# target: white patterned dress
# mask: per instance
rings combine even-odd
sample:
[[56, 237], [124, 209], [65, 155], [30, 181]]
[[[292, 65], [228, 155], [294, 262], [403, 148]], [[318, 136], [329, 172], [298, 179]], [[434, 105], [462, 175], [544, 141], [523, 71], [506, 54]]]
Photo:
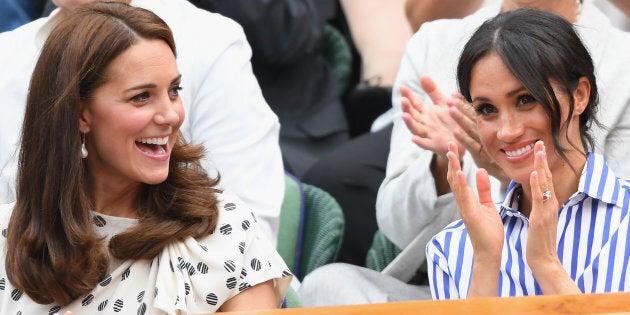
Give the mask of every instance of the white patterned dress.
[[[184, 241], [170, 244], [156, 257], [151, 260], [112, 260], [109, 274], [89, 293], [63, 308], [56, 304], [43, 305], [35, 303], [30, 297], [13, 287], [6, 276], [5, 260], [6, 254], [6, 230], [14, 204], [0, 205], [0, 251], [0, 314], [51, 314], [71, 311], [75, 314], [199, 314], [215, 312], [223, 303], [251, 286], [273, 279], [278, 303], [282, 301], [292, 277], [286, 265], [273, 246], [262, 234], [250, 209], [236, 197], [220, 194], [219, 220], [214, 232], [208, 236], [198, 239], [189, 238]], [[95, 229], [108, 239], [136, 224], [137, 220], [94, 213]]]

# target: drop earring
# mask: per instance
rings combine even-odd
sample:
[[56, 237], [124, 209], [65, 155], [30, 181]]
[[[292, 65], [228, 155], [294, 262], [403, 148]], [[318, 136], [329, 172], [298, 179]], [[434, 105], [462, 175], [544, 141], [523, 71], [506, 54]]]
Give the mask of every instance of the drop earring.
[[82, 137], [81, 152], [81, 156], [84, 160], [88, 155], [88, 152], [85, 145], [85, 135], [83, 132]]

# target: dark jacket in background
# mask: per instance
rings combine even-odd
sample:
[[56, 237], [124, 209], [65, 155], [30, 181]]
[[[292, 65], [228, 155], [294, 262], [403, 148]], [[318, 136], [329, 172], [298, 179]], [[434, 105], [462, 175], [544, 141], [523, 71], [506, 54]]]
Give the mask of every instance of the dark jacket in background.
[[0, 0], [0, 32], [9, 31], [40, 17], [46, 3], [42, 0]]
[[[335, 0], [189, 0], [201, 8], [224, 15], [238, 22], [243, 28], [253, 51], [252, 63], [254, 72], [262, 89], [263, 94], [272, 109], [278, 116], [281, 124], [280, 143], [288, 169], [300, 178], [306, 170], [319, 156], [330, 151], [349, 139], [347, 123], [331, 67], [320, 52], [324, 41], [324, 28], [328, 19], [334, 15], [336, 6]], [[203, 30], [208, 32], [222, 30]]]

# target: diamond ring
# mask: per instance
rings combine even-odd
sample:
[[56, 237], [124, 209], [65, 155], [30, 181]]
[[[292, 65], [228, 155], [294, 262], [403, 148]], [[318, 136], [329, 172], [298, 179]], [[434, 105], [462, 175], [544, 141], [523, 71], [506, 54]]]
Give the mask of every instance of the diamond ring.
[[542, 193], [542, 200], [543, 202], [549, 200], [551, 196], [551, 191], [549, 190], [547, 190]]

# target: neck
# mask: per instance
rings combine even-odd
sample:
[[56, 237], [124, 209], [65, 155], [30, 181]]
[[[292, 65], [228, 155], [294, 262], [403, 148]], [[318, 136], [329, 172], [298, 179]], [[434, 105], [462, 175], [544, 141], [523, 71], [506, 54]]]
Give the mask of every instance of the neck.
[[92, 191], [92, 197], [94, 201], [94, 210], [100, 213], [112, 216], [131, 218], [139, 218], [138, 209], [138, 197], [140, 189], [140, 184], [128, 185], [105, 185], [102, 183], [94, 183], [91, 185]]
[[555, 0], [551, 1], [547, 0], [504, 0], [502, 4], [502, 11], [505, 12], [518, 9], [519, 8], [530, 8], [544, 10], [558, 15], [564, 18], [568, 21], [572, 23], [576, 22], [581, 9], [581, 4], [580, 0]]
[[[568, 158], [573, 164], [573, 168], [564, 160], [559, 161], [559, 165], [555, 168], [551, 169], [554, 193], [559, 205], [562, 206], [573, 194], [577, 192], [582, 171], [585, 166], [586, 161], [586, 157], [578, 152], [574, 151], [572, 152], [568, 152]], [[531, 186], [528, 181], [527, 183], [522, 183], [522, 194], [519, 201], [519, 211], [529, 218], [532, 207], [532, 199]], [[570, 155], [574, 154], [577, 156], [571, 157]]]

